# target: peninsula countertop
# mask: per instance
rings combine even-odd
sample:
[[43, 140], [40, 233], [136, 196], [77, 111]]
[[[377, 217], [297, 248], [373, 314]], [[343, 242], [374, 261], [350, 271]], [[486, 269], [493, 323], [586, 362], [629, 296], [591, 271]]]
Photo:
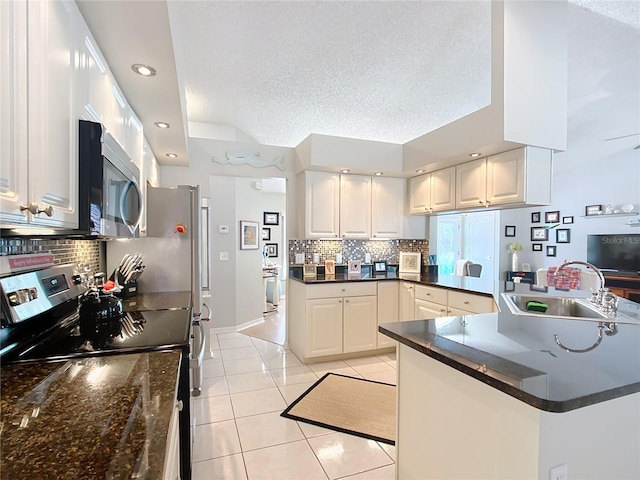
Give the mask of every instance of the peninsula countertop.
[[[611, 336], [605, 335], [597, 347], [585, 353], [571, 353], [560, 348], [553, 339], [555, 334], [564, 344], [576, 349], [583, 349], [596, 343], [599, 332], [599, 322], [592, 320], [574, 320], [512, 315], [502, 298], [498, 298], [501, 312], [381, 324], [379, 331], [403, 344], [539, 409], [554, 412], [564, 412], [634, 393], [640, 392], [640, 304], [621, 299], [619, 309], [631, 322], [617, 324], [617, 333]], [[529, 292], [529, 285], [511, 285], [515, 292]], [[585, 292], [574, 292], [574, 296], [585, 296]], [[572, 295], [567, 292], [555, 292], [565, 296]]]
[[179, 349], [156, 352], [74, 359], [65, 361], [4, 365], [0, 371], [1, 401], [1, 444], [0, 471], [2, 479], [30, 478], [83, 479], [96, 478], [133, 478], [161, 479], [164, 469], [168, 431], [176, 400], [176, 392], [181, 355]]

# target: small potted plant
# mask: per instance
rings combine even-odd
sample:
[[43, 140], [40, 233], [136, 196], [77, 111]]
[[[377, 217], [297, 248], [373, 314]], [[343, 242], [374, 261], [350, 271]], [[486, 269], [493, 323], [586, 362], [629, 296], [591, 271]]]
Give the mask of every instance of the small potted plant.
[[514, 242], [507, 246], [509, 251], [512, 255], [512, 259], [511, 270], [514, 271], [518, 271], [518, 256], [517, 252], [521, 251], [523, 248], [522, 244], [517, 242]]

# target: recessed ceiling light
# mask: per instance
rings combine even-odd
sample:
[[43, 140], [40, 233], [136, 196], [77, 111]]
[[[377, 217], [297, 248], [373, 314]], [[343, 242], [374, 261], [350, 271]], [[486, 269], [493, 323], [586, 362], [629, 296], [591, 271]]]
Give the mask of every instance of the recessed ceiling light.
[[472, 158], [476, 158], [480, 156], [481, 154], [482, 153], [474, 152], [472, 153], [471, 153], [468, 155]]
[[178, 156], [177, 154], [173, 153], [167, 153], [166, 156], [172, 158], [177, 158]]
[[375, 174], [373, 175], [378, 176], [382, 176], [383, 174], [383, 172], [375, 172]]
[[145, 76], [155, 76], [156, 74], [156, 70], [152, 67], [147, 65], [141, 64], [133, 64], [131, 67], [134, 72], [140, 75]]
[[350, 173], [350, 170], [346, 168], [344, 168], [340, 170], [341, 172], [341, 173], [345, 174]]
[[423, 173], [426, 171], [423, 169], [420, 169], [416, 170], [416, 173]]
[[163, 129], [170, 128], [170, 124], [166, 122], [156, 122], [153, 124], [159, 128]]

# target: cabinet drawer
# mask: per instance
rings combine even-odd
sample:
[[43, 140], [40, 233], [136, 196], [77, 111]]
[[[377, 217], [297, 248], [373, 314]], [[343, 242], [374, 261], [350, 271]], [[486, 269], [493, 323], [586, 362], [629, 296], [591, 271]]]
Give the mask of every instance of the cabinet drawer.
[[306, 285], [306, 299], [342, 297], [376, 295], [377, 293], [377, 282], [374, 281], [370, 282], [344, 283], [316, 285]]
[[455, 291], [449, 291], [449, 307], [457, 308], [474, 313], [489, 313], [495, 311], [495, 303], [492, 296], [485, 296]]
[[415, 298], [426, 301], [443, 305], [447, 305], [447, 295], [448, 291], [445, 289], [434, 287], [429, 287], [421, 285], [415, 285]]

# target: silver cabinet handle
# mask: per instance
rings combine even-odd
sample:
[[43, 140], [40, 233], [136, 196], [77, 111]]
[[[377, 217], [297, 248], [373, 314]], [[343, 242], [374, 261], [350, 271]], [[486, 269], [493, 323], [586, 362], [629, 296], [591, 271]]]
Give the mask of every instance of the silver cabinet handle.
[[182, 411], [184, 406], [182, 400], [178, 400], [180, 401], [176, 402], [176, 407], [178, 411]]
[[471, 302], [467, 301], [462, 302], [466, 305], [467, 305]]
[[52, 216], [54, 211], [52, 205], [47, 205], [42, 208], [41, 209], [36, 202], [32, 202], [27, 205], [22, 205], [19, 207], [21, 211], [27, 210], [34, 215], [41, 213], [45, 213], [48, 217]]

